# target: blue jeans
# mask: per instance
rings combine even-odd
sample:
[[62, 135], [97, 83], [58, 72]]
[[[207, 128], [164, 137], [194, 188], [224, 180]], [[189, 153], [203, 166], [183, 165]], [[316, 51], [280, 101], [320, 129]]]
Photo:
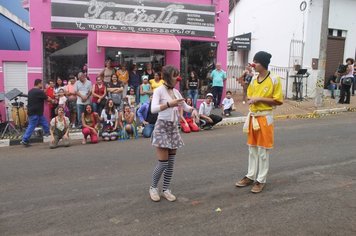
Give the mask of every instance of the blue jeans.
[[193, 103], [193, 105], [196, 109], [196, 104], [198, 96], [198, 92], [197, 88], [196, 90], [193, 90], [189, 89], [188, 92], [188, 96], [192, 99]]
[[145, 125], [145, 126], [142, 132], [142, 133], [145, 138], [150, 138], [154, 129], [155, 124], [154, 126], [154, 124], [149, 124]]
[[212, 91], [214, 98], [214, 103], [216, 109], [221, 103], [221, 100], [223, 91], [223, 87], [218, 86], [214, 86], [213, 88], [212, 86]]
[[82, 127], [82, 122], [81, 117], [82, 119], [82, 113], [84, 112], [85, 108], [86, 105], [78, 104], [77, 105], [77, 119], [79, 128], [81, 125]]
[[329, 91], [330, 89], [331, 94], [331, 98], [334, 98], [334, 92], [336, 88], [336, 84], [330, 84], [328, 87]]
[[46, 119], [43, 115], [31, 115], [33, 116], [29, 116], [28, 122], [28, 126], [23, 137], [22, 141], [27, 142], [28, 142], [35, 128], [40, 124], [43, 128], [44, 132], [46, 135], [50, 133], [49, 126], [49, 125]]

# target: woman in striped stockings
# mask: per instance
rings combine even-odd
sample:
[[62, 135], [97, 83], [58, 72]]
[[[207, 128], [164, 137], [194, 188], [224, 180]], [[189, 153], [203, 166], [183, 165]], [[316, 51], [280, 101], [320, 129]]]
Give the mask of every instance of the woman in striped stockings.
[[161, 196], [172, 202], [176, 200], [176, 197], [174, 196], [169, 188], [173, 173], [174, 162], [177, 149], [184, 145], [178, 129], [179, 115], [179, 111], [178, 106], [180, 106], [187, 112], [191, 112], [195, 109], [186, 104], [181, 94], [174, 88], [177, 82], [181, 80], [178, 69], [172, 66], [165, 66], [162, 71], [163, 75], [164, 85], [157, 88], [154, 92], [151, 107], [151, 113], [158, 113], [158, 116], [152, 136], [152, 145], [156, 147], [158, 160], [157, 164], [153, 172], [152, 179], [152, 183], [149, 190], [150, 198], [155, 202], [160, 201], [160, 196], [158, 188], [158, 183], [163, 173], [163, 183]]

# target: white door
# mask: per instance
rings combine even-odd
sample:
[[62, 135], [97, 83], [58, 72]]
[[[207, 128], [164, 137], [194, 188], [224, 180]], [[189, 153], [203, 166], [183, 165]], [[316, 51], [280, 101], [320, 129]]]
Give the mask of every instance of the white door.
[[[28, 84], [27, 63], [25, 62], [4, 62], [3, 64], [4, 78], [4, 86], [5, 94], [12, 90], [12, 89], [16, 88], [22, 92], [27, 95], [28, 91]], [[14, 99], [10, 101], [6, 98], [6, 107], [8, 107], [7, 112], [9, 116], [8, 118], [12, 121], [12, 114], [11, 116], [12, 109], [12, 105], [10, 105], [16, 101]], [[26, 104], [27, 106], [27, 98], [23, 97], [18, 97], [18, 102], [23, 102], [25, 106]]]

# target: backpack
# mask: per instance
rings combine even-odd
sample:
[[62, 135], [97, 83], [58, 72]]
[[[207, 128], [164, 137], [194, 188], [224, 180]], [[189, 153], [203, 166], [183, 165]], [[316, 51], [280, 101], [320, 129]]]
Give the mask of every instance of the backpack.
[[342, 79], [342, 84], [344, 85], [348, 85], [348, 86], [352, 84], [352, 78], [351, 77], [347, 77]]

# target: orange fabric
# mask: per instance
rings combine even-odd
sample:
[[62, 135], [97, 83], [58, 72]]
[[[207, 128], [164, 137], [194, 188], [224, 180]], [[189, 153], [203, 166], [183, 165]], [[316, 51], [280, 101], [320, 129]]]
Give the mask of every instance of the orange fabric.
[[268, 125], [266, 116], [258, 116], [260, 117], [255, 117], [258, 121], [260, 126], [260, 130], [253, 130], [252, 125], [252, 121], [250, 120], [248, 137], [247, 141], [247, 145], [252, 146], [256, 146], [268, 149], [272, 149], [274, 144], [274, 125], [272, 124]]

